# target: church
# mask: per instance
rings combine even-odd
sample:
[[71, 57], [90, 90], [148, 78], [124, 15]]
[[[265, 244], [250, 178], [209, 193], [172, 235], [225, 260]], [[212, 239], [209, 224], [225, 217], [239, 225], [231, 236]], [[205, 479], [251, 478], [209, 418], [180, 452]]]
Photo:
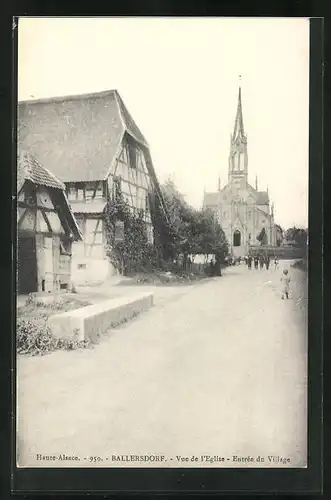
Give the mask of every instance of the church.
[[228, 170], [228, 182], [223, 188], [218, 181], [218, 190], [214, 192], [204, 193], [203, 207], [213, 211], [227, 238], [230, 253], [235, 257], [243, 257], [248, 253], [249, 248], [261, 244], [271, 246], [277, 245], [277, 227], [274, 221], [274, 206], [270, 203], [268, 191], [259, 191], [257, 177], [255, 181], [255, 188], [248, 183], [248, 166], [247, 137], [244, 130], [241, 91], [241, 87], [239, 87], [238, 103], [234, 129], [231, 139]]

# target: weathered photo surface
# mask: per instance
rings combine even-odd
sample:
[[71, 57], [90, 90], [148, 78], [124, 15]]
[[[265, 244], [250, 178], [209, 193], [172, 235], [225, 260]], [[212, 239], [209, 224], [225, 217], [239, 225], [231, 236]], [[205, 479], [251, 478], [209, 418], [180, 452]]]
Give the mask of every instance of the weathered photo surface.
[[18, 23], [17, 203], [17, 415], [16, 425], [18, 467], [249, 467], [285, 468], [307, 467], [307, 298], [309, 82], [309, 20], [301, 18], [19, 18]]

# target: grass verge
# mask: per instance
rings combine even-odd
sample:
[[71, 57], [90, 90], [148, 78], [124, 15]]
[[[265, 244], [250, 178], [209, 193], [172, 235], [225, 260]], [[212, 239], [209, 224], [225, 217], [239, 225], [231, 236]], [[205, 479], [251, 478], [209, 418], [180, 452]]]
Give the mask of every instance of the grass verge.
[[91, 344], [87, 341], [80, 341], [75, 338], [58, 338], [54, 336], [48, 324], [48, 318], [53, 315], [59, 312], [64, 312], [86, 306], [90, 305], [89, 302], [67, 297], [61, 297], [49, 303], [45, 303], [41, 298], [30, 296], [25, 305], [17, 308], [16, 337], [16, 348], [18, 354], [29, 355], [45, 355], [60, 349], [65, 350], [70, 350], [82, 348], [86, 348]]

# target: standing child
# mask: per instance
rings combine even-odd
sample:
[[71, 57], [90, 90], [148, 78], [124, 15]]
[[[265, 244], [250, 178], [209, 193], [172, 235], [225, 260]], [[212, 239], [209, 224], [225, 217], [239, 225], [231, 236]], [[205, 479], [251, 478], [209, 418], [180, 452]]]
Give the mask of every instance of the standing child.
[[291, 280], [290, 276], [288, 274], [288, 270], [286, 269], [284, 269], [283, 274], [281, 278], [282, 288], [282, 299], [284, 299], [284, 295], [285, 296], [287, 300], [289, 297], [289, 288]]
[[276, 255], [274, 259], [274, 266], [276, 271], [278, 268], [278, 263], [279, 265], [278, 258]]

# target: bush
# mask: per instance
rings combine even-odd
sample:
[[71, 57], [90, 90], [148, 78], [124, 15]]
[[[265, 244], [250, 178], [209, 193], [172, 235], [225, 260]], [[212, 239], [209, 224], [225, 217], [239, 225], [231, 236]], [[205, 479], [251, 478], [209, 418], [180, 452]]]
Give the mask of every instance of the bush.
[[90, 343], [86, 341], [79, 341], [74, 338], [64, 339], [59, 339], [52, 334], [50, 327], [46, 323], [45, 319], [35, 318], [26, 319], [22, 318], [17, 318], [16, 340], [17, 352], [20, 354], [43, 355], [50, 353], [58, 349], [63, 349], [68, 350], [82, 348], [86, 348]]
[[38, 319], [22, 319], [20, 317], [17, 321], [16, 341], [17, 347], [17, 352], [21, 354], [26, 354], [39, 355], [54, 351], [56, 349], [58, 340], [51, 332], [45, 321]]

